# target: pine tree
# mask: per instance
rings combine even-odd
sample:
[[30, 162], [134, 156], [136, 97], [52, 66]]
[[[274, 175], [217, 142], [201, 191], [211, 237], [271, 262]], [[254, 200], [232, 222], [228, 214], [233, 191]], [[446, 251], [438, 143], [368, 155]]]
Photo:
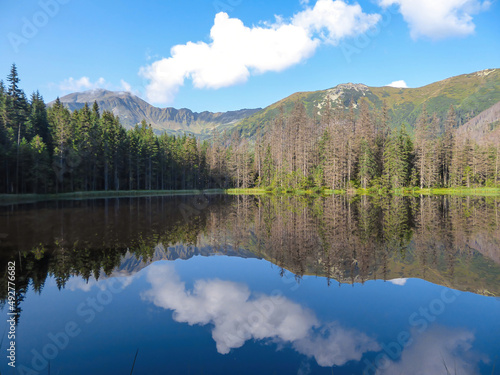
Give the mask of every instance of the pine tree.
[[384, 177], [387, 182], [388, 186], [395, 189], [405, 187], [409, 185], [412, 169], [412, 158], [413, 145], [404, 125], [399, 131], [393, 130], [387, 140], [384, 155]]
[[51, 137], [54, 142], [54, 153], [55, 159], [53, 164], [53, 168], [56, 175], [56, 192], [64, 190], [64, 178], [67, 171], [66, 161], [68, 154], [69, 144], [71, 137], [70, 113], [62, 104], [58, 98], [48, 112], [48, 116], [51, 129]]
[[43, 141], [46, 146], [52, 143], [50, 136], [49, 124], [48, 123], [47, 110], [43, 98], [38, 91], [37, 91], [32, 94], [30, 102], [30, 109], [27, 123], [27, 127], [28, 139], [32, 139], [35, 135], [39, 135]]
[[11, 71], [7, 78], [9, 85], [7, 93], [6, 108], [6, 120], [7, 127], [12, 129], [17, 141], [16, 162], [15, 181], [16, 191], [19, 191], [20, 148], [21, 141], [24, 136], [24, 126], [27, 119], [27, 114], [28, 104], [24, 92], [19, 87], [20, 80], [18, 76], [16, 64], [12, 64]]
[[41, 136], [37, 134], [33, 138], [29, 144], [30, 158], [29, 163], [30, 165], [29, 170], [28, 181], [32, 187], [31, 191], [34, 193], [47, 193], [50, 188], [50, 157], [48, 149]]

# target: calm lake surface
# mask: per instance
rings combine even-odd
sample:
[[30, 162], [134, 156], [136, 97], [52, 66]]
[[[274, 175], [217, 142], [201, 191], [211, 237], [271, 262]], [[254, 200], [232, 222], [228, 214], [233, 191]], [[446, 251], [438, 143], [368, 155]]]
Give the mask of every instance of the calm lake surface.
[[500, 374], [500, 198], [449, 197], [381, 198], [336, 196], [327, 198], [199, 196], [104, 199], [43, 202], [0, 207], [0, 251], [3, 275], [7, 274], [8, 262], [16, 262], [16, 369], [7, 366], [9, 307], [7, 277], [2, 278], [1, 374], [131, 374], [159, 374]]

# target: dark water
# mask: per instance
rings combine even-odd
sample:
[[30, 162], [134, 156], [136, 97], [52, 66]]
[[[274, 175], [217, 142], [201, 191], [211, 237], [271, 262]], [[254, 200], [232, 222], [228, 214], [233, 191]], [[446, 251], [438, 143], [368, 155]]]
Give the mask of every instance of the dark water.
[[[0, 207], [0, 253], [3, 275], [0, 295], [3, 313], [0, 374], [131, 374], [153, 374], [500, 374], [500, 199], [488, 198], [401, 198], [338, 197], [307, 199], [212, 196], [204, 197], [167, 197], [49, 202]], [[12, 307], [16, 317], [16, 369], [7, 366], [9, 342], [8, 262], [16, 262], [16, 303]]]

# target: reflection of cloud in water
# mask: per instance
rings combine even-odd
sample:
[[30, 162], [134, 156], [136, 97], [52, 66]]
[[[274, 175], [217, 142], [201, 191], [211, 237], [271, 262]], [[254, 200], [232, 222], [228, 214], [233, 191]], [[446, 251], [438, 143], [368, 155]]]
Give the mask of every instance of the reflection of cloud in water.
[[159, 307], [174, 310], [173, 317], [176, 321], [199, 325], [214, 324], [212, 335], [219, 353], [226, 354], [232, 349], [242, 347], [247, 340], [254, 339], [258, 340], [269, 339], [279, 343], [290, 342], [297, 351], [315, 358], [319, 365], [324, 366], [342, 365], [351, 360], [360, 360], [364, 352], [380, 350], [378, 344], [372, 339], [360, 332], [345, 329], [334, 323], [321, 325], [314, 313], [282, 296], [253, 295], [246, 285], [229, 281], [215, 280], [195, 280], [193, 290], [186, 290], [185, 283], [180, 280], [172, 265], [167, 264], [150, 266], [146, 277], [153, 287], [142, 295]]
[[406, 278], [396, 278], [398, 279], [387, 280], [391, 283], [395, 285], [404, 286], [406, 283], [408, 279]]
[[122, 289], [124, 289], [132, 283], [136, 276], [136, 275], [130, 276], [128, 273], [114, 272], [108, 277], [100, 277], [98, 282], [94, 277], [90, 277], [87, 281], [81, 277], [72, 277], [65, 283], [65, 288], [71, 290], [71, 291], [80, 290], [84, 292], [89, 292], [95, 286], [102, 290], [106, 289], [109, 282], [114, 279], [118, 280]]
[[85, 292], [89, 292], [94, 286], [98, 285], [98, 283], [95, 279], [95, 278], [90, 277], [87, 281], [80, 277], [72, 277], [65, 283], [65, 288], [71, 290], [71, 291], [80, 290]]
[[388, 362], [384, 369], [377, 371], [377, 375], [387, 375], [412, 374], [417, 375], [440, 374], [446, 374], [448, 369], [449, 373], [456, 374], [473, 374], [478, 373], [477, 368], [479, 361], [488, 362], [488, 358], [473, 351], [471, 344], [475, 338], [473, 333], [464, 329], [454, 329], [438, 326], [434, 326], [427, 331], [421, 334], [414, 332], [412, 336], [414, 338], [414, 342], [404, 350], [399, 361], [395, 362]]

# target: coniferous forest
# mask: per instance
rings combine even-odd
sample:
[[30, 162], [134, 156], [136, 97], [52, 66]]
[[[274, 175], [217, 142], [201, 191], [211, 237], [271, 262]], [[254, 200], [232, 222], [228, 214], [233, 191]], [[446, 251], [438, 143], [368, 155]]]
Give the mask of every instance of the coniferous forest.
[[220, 133], [215, 131], [209, 140], [200, 140], [191, 135], [175, 136], [166, 134], [156, 135], [145, 121], [126, 131], [114, 113], [100, 110], [96, 102], [70, 113], [58, 99], [48, 108], [37, 91], [28, 98], [20, 87], [20, 79], [14, 64], [5, 82], [0, 83], [0, 193], [55, 193], [79, 191], [144, 190], [172, 190], [262, 187], [275, 190], [322, 189], [344, 190], [351, 188], [386, 190], [414, 187], [418, 188], [499, 186], [500, 139], [479, 143], [463, 135], [457, 136], [457, 120], [454, 107], [450, 107], [445, 119], [424, 110], [420, 115], [414, 128], [391, 129], [388, 124], [390, 112], [385, 104], [381, 109], [372, 108], [363, 99], [345, 108], [327, 103], [313, 119], [307, 116], [304, 105], [298, 101], [290, 116], [278, 115], [271, 129], [259, 132], [253, 139], [241, 138], [237, 132]]

